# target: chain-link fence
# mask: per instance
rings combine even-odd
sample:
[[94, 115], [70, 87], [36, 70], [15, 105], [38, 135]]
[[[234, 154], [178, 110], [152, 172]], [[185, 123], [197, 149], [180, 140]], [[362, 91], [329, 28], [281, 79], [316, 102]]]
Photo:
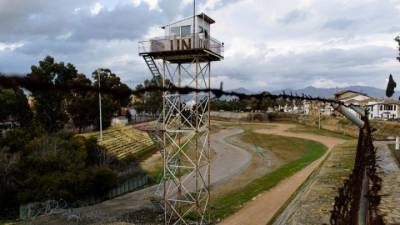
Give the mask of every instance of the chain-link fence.
[[339, 194], [335, 199], [335, 203], [331, 215], [330, 223], [333, 225], [354, 225], [358, 224], [363, 225], [384, 225], [382, 218], [377, 209], [380, 202], [380, 197], [378, 193], [381, 188], [381, 180], [377, 173], [376, 154], [376, 150], [373, 144], [373, 140], [368, 119], [365, 117], [365, 127], [360, 129], [356, 156], [355, 165], [352, 173], [339, 190]]

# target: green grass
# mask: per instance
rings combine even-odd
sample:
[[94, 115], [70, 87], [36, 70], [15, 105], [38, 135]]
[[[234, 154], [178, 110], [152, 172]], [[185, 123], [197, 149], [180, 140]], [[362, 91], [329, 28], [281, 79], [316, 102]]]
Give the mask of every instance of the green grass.
[[238, 123], [230, 122], [225, 122], [223, 123], [219, 122], [226, 127], [239, 127], [245, 129], [270, 129], [276, 127], [276, 125], [267, 124], [259, 123], [254, 123], [236, 122]]
[[290, 132], [300, 133], [304, 133], [317, 134], [317, 135], [333, 137], [342, 139], [346, 140], [350, 140], [355, 138], [348, 135], [345, 135], [341, 133], [336, 132], [323, 129], [318, 129], [318, 128], [300, 125], [297, 125], [297, 126], [288, 130]]
[[12, 225], [16, 224], [16, 221], [12, 221], [8, 220], [6, 221], [0, 220], [0, 225]]
[[[242, 205], [261, 193], [274, 187], [284, 179], [291, 176], [322, 156], [326, 152], [327, 147], [320, 143], [312, 141], [296, 138], [273, 135], [260, 134], [247, 131], [242, 135], [242, 140], [247, 141], [253, 141], [251, 143], [278, 153], [280, 151], [284, 151], [280, 155], [284, 157], [285, 160], [290, 160], [288, 163], [280, 167], [272, 172], [267, 174], [262, 177], [255, 180], [244, 187], [221, 196], [212, 201], [211, 206], [211, 215], [214, 220], [219, 218], [222, 219], [232, 214], [240, 209]], [[289, 155], [290, 152], [293, 155]]]
[[400, 166], [400, 150], [395, 150], [395, 144], [390, 144], [388, 145], [392, 153], [392, 154], [396, 160], [399, 166]]

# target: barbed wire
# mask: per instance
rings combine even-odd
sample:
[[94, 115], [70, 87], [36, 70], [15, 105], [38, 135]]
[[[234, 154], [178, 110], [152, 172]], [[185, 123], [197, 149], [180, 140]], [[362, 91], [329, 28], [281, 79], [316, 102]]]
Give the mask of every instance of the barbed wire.
[[344, 105], [344, 103], [338, 100], [312, 96], [304, 94], [300, 95], [296, 94], [282, 92], [281, 94], [272, 94], [266, 91], [255, 94], [248, 94], [235, 91], [225, 91], [221, 88], [197, 88], [185, 86], [186, 87], [178, 87], [172, 84], [167, 86], [169, 87], [153, 85], [140, 88], [132, 89], [126, 86], [112, 88], [104, 86], [99, 88], [94, 86], [73, 81], [65, 83], [44, 82], [37, 78], [31, 76], [9, 75], [0, 74], [0, 87], [5, 88], [14, 88], [21, 87], [31, 91], [72, 91], [70, 90], [88, 92], [99, 92], [112, 95], [116, 97], [126, 97], [132, 95], [141, 95], [150, 92], [158, 91], [183, 94], [198, 93], [206, 93], [211, 92], [216, 98], [220, 98], [222, 96], [229, 96], [236, 97], [241, 100], [244, 99], [256, 99], [261, 100], [268, 99], [275, 100], [280, 98], [294, 100], [300, 100], [315, 101], [340, 105]]

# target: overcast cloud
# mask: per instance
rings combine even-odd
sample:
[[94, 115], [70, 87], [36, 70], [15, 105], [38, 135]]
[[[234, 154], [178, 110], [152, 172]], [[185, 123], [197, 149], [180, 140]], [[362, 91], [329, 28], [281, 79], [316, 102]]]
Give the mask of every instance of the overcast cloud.
[[[400, 0], [299, 0], [197, 0], [199, 11], [204, 11], [218, 22], [212, 26], [212, 35], [225, 43], [225, 60], [215, 64], [213, 71], [213, 80], [216, 87], [223, 80], [225, 89], [242, 87], [260, 90], [274, 90], [284, 88], [300, 88], [311, 85], [318, 87], [337, 87], [351, 85], [367, 85], [383, 88], [390, 73], [400, 82], [400, 64], [395, 59], [397, 52], [394, 37], [400, 34]], [[82, 72], [88, 75], [98, 67], [108, 67], [119, 75], [130, 85], [135, 85], [151, 75], [137, 51], [137, 41], [163, 33], [159, 26], [191, 14], [192, 0], [0, 0], [0, 72], [25, 73], [29, 72], [31, 66], [47, 55], [53, 55], [57, 61], [71, 62]]]

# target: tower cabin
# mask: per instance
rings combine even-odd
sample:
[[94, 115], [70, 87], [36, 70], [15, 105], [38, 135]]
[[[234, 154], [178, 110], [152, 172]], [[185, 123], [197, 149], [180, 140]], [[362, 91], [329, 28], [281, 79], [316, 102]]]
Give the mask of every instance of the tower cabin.
[[220, 42], [210, 36], [211, 32], [210, 33], [211, 24], [215, 24], [215, 21], [204, 13], [196, 15], [193, 20], [193, 16], [171, 23], [161, 27], [165, 32], [165, 36], [161, 37], [153, 38], [149, 40], [139, 42], [139, 55], [145, 57], [151, 57], [154, 59], [163, 59], [172, 63], [188, 63], [192, 62], [194, 58], [199, 58], [205, 62], [214, 61], [219, 61], [223, 59], [223, 53], [224, 45]]

